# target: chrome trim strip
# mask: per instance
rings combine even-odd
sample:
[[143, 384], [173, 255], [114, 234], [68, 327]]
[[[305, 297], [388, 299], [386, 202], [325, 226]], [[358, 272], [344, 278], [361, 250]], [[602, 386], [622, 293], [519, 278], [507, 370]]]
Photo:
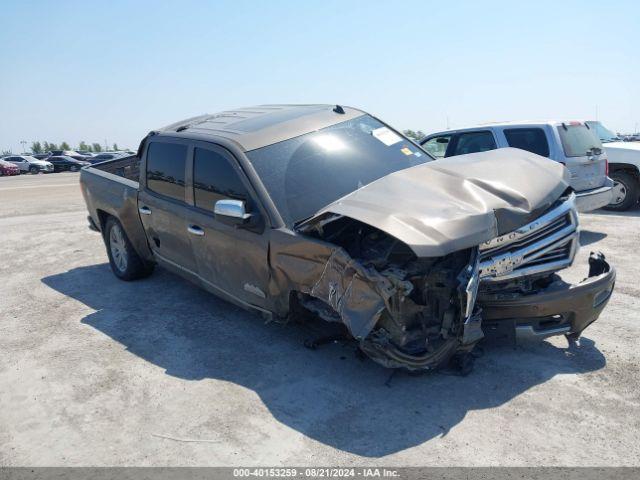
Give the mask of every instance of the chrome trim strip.
[[[575, 208], [575, 194], [572, 194], [567, 201], [530, 223], [510, 233], [484, 243], [481, 248], [480, 277], [483, 282], [498, 282], [535, 274], [558, 270], [569, 266], [573, 261], [579, 245], [579, 232], [577, 212]], [[527, 266], [527, 264], [537, 260], [544, 261], [544, 255], [549, 255], [549, 262]], [[569, 245], [568, 252], [553, 252]], [[529, 239], [533, 243], [526, 244], [527, 239], [537, 235], [537, 239]], [[522, 246], [515, 245], [516, 243], [526, 243]], [[554, 233], [547, 234], [545, 228]]]
[[572, 193], [568, 199], [559, 206], [530, 223], [519, 228], [511, 232], [480, 244], [480, 250], [482, 254], [489, 250], [496, 248], [502, 248], [533, 234], [572, 210], [575, 209], [575, 194]]
[[516, 327], [516, 339], [519, 340], [536, 339], [540, 339], [545, 338], [551, 336], [569, 333], [571, 328], [569, 325], [562, 326], [548, 329], [544, 330], [536, 330], [530, 325], [521, 325]]

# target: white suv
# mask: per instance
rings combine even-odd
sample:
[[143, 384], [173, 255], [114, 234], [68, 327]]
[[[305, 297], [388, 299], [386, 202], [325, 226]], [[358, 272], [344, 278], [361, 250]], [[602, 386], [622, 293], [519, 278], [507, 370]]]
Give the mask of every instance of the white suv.
[[419, 142], [427, 151], [437, 158], [480, 152], [499, 148], [512, 147], [523, 149], [562, 163], [569, 171], [571, 175], [570, 185], [576, 192], [576, 206], [580, 212], [587, 212], [606, 206], [611, 202], [613, 182], [608, 176], [608, 164], [601, 141], [593, 130], [584, 122], [575, 122], [545, 121], [541, 122], [515, 122], [495, 123], [460, 129], [451, 130], [430, 134]]

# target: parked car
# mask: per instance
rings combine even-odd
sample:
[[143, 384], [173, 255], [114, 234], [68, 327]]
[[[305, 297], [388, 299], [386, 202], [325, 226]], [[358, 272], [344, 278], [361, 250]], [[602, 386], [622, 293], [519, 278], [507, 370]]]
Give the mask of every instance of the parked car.
[[609, 175], [614, 182], [612, 200], [606, 208], [610, 210], [621, 211], [627, 210], [637, 204], [640, 197], [640, 143], [632, 143], [620, 141], [620, 139], [598, 121], [589, 121], [587, 122], [599, 135], [609, 162]]
[[139, 155], [93, 165], [81, 171], [80, 185], [89, 213], [90, 228], [101, 231], [113, 273], [123, 281], [150, 276], [156, 263], [243, 307], [273, 318], [313, 315], [342, 327], [366, 354], [383, 365], [415, 370], [437, 368], [455, 355], [466, 355], [484, 335], [507, 331], [514, 337], [541, 337], [563, 333], [575, 338], [600, 315], [613, 289], [615, 273], [601, 254], [591, 256], [589, 277], [575, 286], [564, 282], [556, 272], [572, 264], [579, 243], [578, 220], [566, 168], [520, 149], [507, 148], [437, 161], [407, 138], [375, 117], [355, 108], [328, 105], [276, 106], [270, 105], [192, 118], [152, 132], [142, 142]]
[[17, 166], [10, 162], [4, 160], [0, 160], [0, 176], [7, 176], [18, 175], [20, 174], [20, 170]]
[[50, 156], [64, 156], [72, 158], [76, 160], [83, 161], [87, 160], [87, 156], [72, 150], [53, 150], [49, 152], [48, 152]]
[[41, 153], [35, 154], [37, 153], [33, 153], [29, 155], [35, 158], [41, 160], [47, 159], [50, 155], [49, 153]]
[[90, 162], [77, 160], [71, 157], [65, 156], [52, 156], [47, 159], [53, 164], [54, 172], [68, 171], [72, 171], [72, 172], [80, 170], [83, 167], [91, 164]]
[[43, 173], [50, 173], [54, 171], [53, 165], [50, 161], [41, 160], [29, 155], [14, 155], [4, 158], [4, 160], [10, 162], [18, 167], [21, 172], [34, 174], [42, 172]]
[[108, 160], [112, 160], [117, 158], [121, 158], [126, 155], [122, 153], [118, 152], [102, 152], [104, 153], [100, 153], [96, 154], [87, 161], [90, 161], [93, 165], [93, 163], [97, 163]]
[[579, 212], [588, 212], [606, 206], [611, 202], [613, 182], [607, 175], [607, 159], [600, 141], [595, 133], [583, 122], [568, 122], [547, 121], [543, 122], [514, 122], [496, 123], [446, 131], [430, 134], [419, 142], [430, 153], [438, 158], [485, 151], [501, 148], [512, 147], [523, 149], [562, 163], [569, 171], [571, 176], [570, 185], [576, 192], [576, 204]]

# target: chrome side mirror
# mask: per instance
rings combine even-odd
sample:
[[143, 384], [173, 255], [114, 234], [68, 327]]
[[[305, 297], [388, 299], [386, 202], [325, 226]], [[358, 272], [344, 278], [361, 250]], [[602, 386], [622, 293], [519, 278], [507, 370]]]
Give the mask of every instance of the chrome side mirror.
[[215, 201], [214, 210], [216, 217], [220, 216], [233, 221], [233, 223], [245, 223], [251, 218], [252, 214], [247, 212], [245, 202], [241, 200], [226, 199]]

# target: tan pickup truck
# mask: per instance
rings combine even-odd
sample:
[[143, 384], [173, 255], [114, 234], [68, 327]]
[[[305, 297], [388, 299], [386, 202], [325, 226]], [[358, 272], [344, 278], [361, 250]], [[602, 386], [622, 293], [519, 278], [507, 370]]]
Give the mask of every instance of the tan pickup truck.
[[141, 143], [138, 155], [83, 167], [80, 180], [92, 228], [101, 231], [114, 275], [126, 281], [148, 276], [157, 264], [236, 304], [272, 318], [286, 319], [302, 311], [342, 327], [364, 353], [385, 366], [418, 370], [438, 368], [457, 355], [465, 355], [485, 336], [500, 330], [515, 338], [564, 334], [575, 337], [600, 315], [612, 292], [616, 273], [600, 253], [591, 256], [588, 278], [576, 286], [564, 282], [557, 272], [571, 265], [579, 245], [575, 197], [562, 164], [522, 150], [509, 148], [437, 160], [393, 128], [359, 109], [329, 105], [269, 105], [194, 117], [151, 132]]

